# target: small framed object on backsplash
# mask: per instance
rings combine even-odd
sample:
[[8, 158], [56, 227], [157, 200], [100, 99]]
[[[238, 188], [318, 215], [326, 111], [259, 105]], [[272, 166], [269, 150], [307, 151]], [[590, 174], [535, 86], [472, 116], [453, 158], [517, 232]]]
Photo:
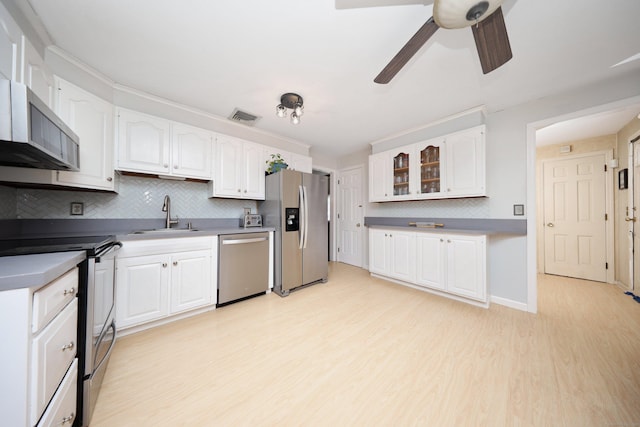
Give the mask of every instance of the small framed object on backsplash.
[[620, 190], [629, 188], [628, 187], [628, 168], [623, 168], [625, 169], [621, 169], [618, 173], [618, 185]]
[[83, 215], [84, 211], [84, 207], [83, 203], [79, 202], [71, 202], [70, 207], [70, 214], [73, 215]]

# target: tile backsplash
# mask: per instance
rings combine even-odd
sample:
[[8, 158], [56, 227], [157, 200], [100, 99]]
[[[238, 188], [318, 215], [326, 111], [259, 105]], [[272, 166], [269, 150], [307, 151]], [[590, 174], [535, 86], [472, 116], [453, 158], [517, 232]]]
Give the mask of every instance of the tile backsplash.
[[[35, 219], [55, 219], [66, 218], [89, 219], [120, 218], [162, 218], [166, 215], [162, 210], [164, 195], [169, 195], [171, 199], [171, 215], [186, 218], [241, 218], [245, 206], [256, 212], [256, 202], [251, 200], [215, 199], [208, 198], [208, 184], [196, 182], [166, 180], [154, 178], [120, 176], [119, 194], [95, 192], [33, 189], [0, 187], [0, 200], [15, 199], [14, 208], [0, 206], [0, 218]], [[71, 215], [71, 203], [83, 203], [83, 216]]]
[[0, 185], [0, 219], [12, 219], [16, 218], [16, 197], [17, 193], [16, 189]]
[[459, 199], [446, 199], [415, 201], [376, 203], [369, 203], [367, 211], [367, 216], [378, 217], [407, 217], [454, 218], [488, 218], [490, 213], [490, 204], [488, 198], [463, 198]]

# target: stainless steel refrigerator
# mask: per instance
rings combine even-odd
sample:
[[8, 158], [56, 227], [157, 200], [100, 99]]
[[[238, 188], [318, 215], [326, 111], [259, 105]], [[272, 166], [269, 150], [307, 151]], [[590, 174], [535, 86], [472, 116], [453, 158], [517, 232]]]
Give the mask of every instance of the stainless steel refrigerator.
[[281, 296], [287, 296], [291, 291], [306, 285], [327, 281], [328, 275], [328, 214], [327, 209], [328, 187], [328, 177], [284, 169], [266, 177], [265, 192], [265, 201], [259, 203], [258, 212], [263, 215], [263, 226], [275, 228], [274, 261], [274, 291]]

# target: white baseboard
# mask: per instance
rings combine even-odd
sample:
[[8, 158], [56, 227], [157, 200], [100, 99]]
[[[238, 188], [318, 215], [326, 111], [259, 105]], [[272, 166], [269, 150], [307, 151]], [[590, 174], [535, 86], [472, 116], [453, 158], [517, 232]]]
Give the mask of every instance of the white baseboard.
[[522, 311], [528, 311], [528, 307], [526, 303], [515, 301], [500, 297], [494, 296], [490, 296], [490, 301], [493, 303], [511, 308]]

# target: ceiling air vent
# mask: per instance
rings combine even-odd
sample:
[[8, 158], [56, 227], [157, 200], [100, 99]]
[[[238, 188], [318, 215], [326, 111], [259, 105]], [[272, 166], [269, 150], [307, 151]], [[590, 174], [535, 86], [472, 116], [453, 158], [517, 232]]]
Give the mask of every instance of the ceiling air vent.
[[229, 117], [230, 120], [243, 124], [250, 126], [253, 126], [260, 118], [260, 117], [235, 108], [233, 112]]

